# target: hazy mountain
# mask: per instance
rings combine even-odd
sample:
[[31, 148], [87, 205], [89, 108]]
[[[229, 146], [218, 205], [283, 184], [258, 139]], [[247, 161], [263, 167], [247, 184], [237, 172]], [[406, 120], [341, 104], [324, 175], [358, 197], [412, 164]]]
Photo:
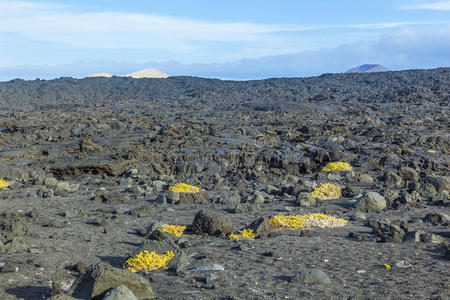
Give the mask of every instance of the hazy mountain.
[[357, 67], [353, 68], [352, 68], [345, 72], [346, 73], [361, 73], [380, 72], [385, 72], [390, 71], [390, 70], [381, 65], [377, 64], [364, 64]]

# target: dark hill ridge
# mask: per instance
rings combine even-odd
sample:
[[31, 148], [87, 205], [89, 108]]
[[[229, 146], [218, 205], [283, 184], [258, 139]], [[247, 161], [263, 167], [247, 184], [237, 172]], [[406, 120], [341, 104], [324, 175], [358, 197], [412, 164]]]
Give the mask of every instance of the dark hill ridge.
[[325, 74], [319, 77], [299, 78], [283, 78], [249, 81], [223, 81], [216, 79], [211, 79], [188, 77], [173, 77], [166, 79], [138, 79], [114, 77], [110, 78], [89, 78], [83, 79], [63, 78], [52, 80], [42, 80], [26, 81], [18, 79], [0, 83], [0, 104], [9, 106], [26, 105], [41, 106], [50, 105], [72, 105], [81, 104], [87, 101], [101, 102], [106, 101], [131, 101], [174, 100], [181, 101], [192, 100], [211, 101], [228, 105], [232, 103], [254, 101], [265, 103], [275, 102], [279, 104], [284, 101], [291, 102], [323, 101], [392, 102], [398, 101], [407, 102], [421, 102], [425, 100], [440, 103], [447, 106], [450, 95], [450, 68], [439, 68], [439, 69], [359, 74]]

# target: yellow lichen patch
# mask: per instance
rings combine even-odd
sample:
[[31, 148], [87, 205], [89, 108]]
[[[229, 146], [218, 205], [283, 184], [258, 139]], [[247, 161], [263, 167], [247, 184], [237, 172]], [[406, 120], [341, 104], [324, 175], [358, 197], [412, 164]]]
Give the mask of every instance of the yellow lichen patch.
[[130, 258], [124, 262], [127, 266], [129, 271], [134, 272], [143, 271], [141, 270], [151, 271], [159, 269], [167, 269], [167, 263], [174, 257], [174, 253], [171, 251], [167, 251], [166, 254], [158, 255], [154, 250], [150, 253], [145, 250], [141, 252], [134, 257]]
[[187, 228], [186, 226], [178, 225], [173, 225], [165, 224], [160, 227], [162, 228], [158, 229], [162, 232], [167, 232], [173, 236], [180, 237], [186, 229]]
[[324, 167], [322, 168], [322, 172], [343, 171], [351, 171], [352, 169], [351, 165], [350, 164], [345, 162], [341, 162], [337, 161], [338, 162], [332, 162], [328, 164]]
[[315, 198], [321, 199], [323, 200], [327, 200], [339, 198], [341, 195], [342, 190], [341, 187], [339, 187], [331, 183], [324, 183], [319, 185], [319, 187], [315, 188], [313, 192], [311, 192], [311, 195]]
[[177, 184], [169, 188], [170, 191], [180, 193], [196, 193], [200, 191], [200, 187], [193, 186], [183, 183], [177, 183]]
[[239, 230], [239, 233], [241, 234], [230, 234], [229, 236], [230, 240], [236, 240], [234, 239], [244, 238], [253, 239], [255, 238], [255, 234], [253, 233], [253, 229], [245, 229], [243, 230]]
[[432, 153], [436, 153], [436, 150], [429, 149], [427, 152]]
[[326, 214], [316, 213], [306, 215], [284, 216], [275, 216], [268, 221], [274, 226], [279, 227], [283, 229], [300, 229], [316, 227], [320, 228], [324, 228], [339, 227], [344, 226], [347, 222], [346, 220], [338, 218]]
[[0, 180], [0, 189], [3, 188], [10, 186], [9, 185], [9, 183], [5, 180]]

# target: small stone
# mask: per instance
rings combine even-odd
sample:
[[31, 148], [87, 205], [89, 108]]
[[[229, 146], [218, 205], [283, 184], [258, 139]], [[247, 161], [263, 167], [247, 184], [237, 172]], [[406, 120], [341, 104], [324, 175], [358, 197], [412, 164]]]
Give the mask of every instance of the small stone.
[[271, 224], [270, 223], [268, 218], [262, 217], [252, 222], [248, 227], [248, 229], [252, 229], [256, 237], [264, 236], [268, 236], [272, 230], [273, 229]]
[[2, 262], [4, 263], [0, 263], [0, 272], [3, 273], [14, 273], [19, 271], [19, 268], [16, 266], [15, 266], [8, 262]]
[[155, 202], [159, 204], [166, 204], [168, 203], [166, 194], [162, 194], [160, 195], [156, 198]]
[[358, 187], [352, 186], [346, 186], [342, 191], [342, 196], [348, 198], [352, 198], [362, 193], [362, 189]]
[[301, 271], [297, 274], [291, 278], [291, 281], [303, 283], [318, 284], [329, 284], [332, 282], [331, 281], [328, 275], [322, 271], [318, 269], [312, 268], [308, 268]]
[[244, 203], [237, 203], [234, 209], [234, 213], [253, 213], [257, 212], [260, 208], [259, 206], [251, 203], [246, 202]]
[[224, 267], [218, 264], [206, 264], [201, 266], [193, 268], [187, 271], [188, 272], [209, 271], [224, 271], [225, 269]]
[[89, 266], [90, 265], [84, 262], [81, 262], [77, 263], [77, 264], [73, 266], [73, 270], [80, 273], [84, 273], [87, 269]]
[[44, 198], [50, 198], [54, 196], [54, 190], [50, 188], [43, 187], [39, 189], [38, 188], [37, 194], [39, 197]]
[[450, 216], [442, 212], [438, 212], [434, 213], [431, 213], [427, 214], [423, 220], [423, 221], [431, 223], [434, 225], [442, 225], [446, 226], [450, 224]]
[[356, 211], [351, 215], [350, 219], [353, 221], [364, 220], [366, 220], [366, 218], [365, 214], [360, 211]]
[[316, 200], [310, 193], [302, 192], [303, 193], [299, 193], [297, 197], [297, 203], [301, 206], [311, 206], [316, 204]]
[[102, 300], [138, 300], [138, 299], [134, 294], [127, 286], [123, 285], [119, 285], [118, 287], [112, 289], [106, 293]]
[[219, 277], [219, 276], [213, 273], [207, 273], [205, 276], [205, 283], [208, 284], [220, 278]]
[[411, 267], [411, 264], [405, 260], [399, 260], [401, 261], [397, 261], [393, 266], [393, 267], [398, 268], [407, 268]]
[[357, 178], [358, 182], [362, 184], [371, 184], [375, 181], [374, 180], [371, 175], [365, 174], [359, 174], [359, 176]]
[[405, 181], [418, 181], [419, 177], [418, 172], [413, 169], [409, 167], [402, 167], [399, 172], [400, 177]]
[[158, 192], [161, 192], [165, 190], [165, 188], [167, 185], [165, 182], [161, 181], [160, 181], [156, 180], [158, 181], [153, 181], [152, 185], [154, 189]]
[[55, 178], [51, 177], [45, 177], [43, 184], [46, 186], [56, 186], [58, 182], [59, 181]]

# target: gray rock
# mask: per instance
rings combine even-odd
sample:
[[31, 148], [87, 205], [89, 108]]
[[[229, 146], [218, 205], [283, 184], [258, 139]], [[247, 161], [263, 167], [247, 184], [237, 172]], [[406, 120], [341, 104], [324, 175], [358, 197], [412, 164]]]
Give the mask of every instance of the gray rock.
[[69, 182], [65, 181], [61, 181], [56, 184], [56, 187], [55, 191], [62, 191], [71, 192], [72, 190], [71, 184]]
[[208, 264], [202, 265], [198, 267], [193, 268], [188, 270], [187, 272], [191, 272], [208, 271], [224, 271], [225, 269], [224, 267], [218, 264], [214, 264]]
[[358, 182], [362, 184], [371, 184], [375, 181], [374, 180], [371, 175], [366, 174], [362, 173], [364, 174], [359, 174], [357, 178]]
[[19, 251], [24, 249], [27, 247], [23, 244], [28, 235], [29, 230], [27, 222], [25, 217], [7, 214], [0, 217], [0, 252], [6, 251], [11, 252]]
[[419, 180], [419, 176], [417, 172], [413, 169], [409, 167], [402, 167], [399, 172], [400, 177], [405, 181], [417, 181]]
[[168, 202], [167, 195], [165, 194], [161, 194], [156, 198], [155, 202], [159, 204], [167, 204]]
[[135, 216], [133, 217], [144, 218], [153, 215], [153, 211], [151, 206], [147, 205], [142, 205], [144, 206], [137, 207], [130, 210], [130, 215]]
[[256, 237], [267, 236], [269, 235], [273, 228], [269, 221], [269, 219], [264, 217], [262, 217], [252, 222], [248, 227], [248, 229], [252, 229]]
[[422, 231], [410, 231], [405, 235], [404, 240], [404, 241], [409, 242], [416, 242], [433, 243], [435, 244], [442, 243], [443, 240], [441, 236], [430, 233], [429, 233]]
[[37, 195], [42, 198], [50, 198], [54, 196], [54, 190], [50, 188], [43, 187], [37, 190]]
[[249, 200], [251, 203], [258, 204], [263, 204], [265, 200], [263, 195], [264, 194], [260, 193], [255, 192], [252, 196], [250, 196]]
[[411, 267], [411, 264], [405, 260], [401, 260], [394, 263], [393, 267], [398, 268], [407, 268]]
[[356, 204], [356, 208], [361, 211], [366, 212], [376, 212], [381, 211], [386, 208], [386, 201], [384, 197], [379, 194], [375, 192], [366, 192]]
[[226, 215], [220, 212], [216, 211], [204, 210], [200, 210], [196, 215], [193, 222], [192, 226], [192, 230], [195, 234], [222, 235], [226, 235], [232, 233], [232, 222], [230, 218]]
[[393, 188], [401, 186], [403, 182], [402, 178], [394, 172], [393, 171], [389, 171], [385, 173], [384, 177], [384, 181], [385, 185], [389, 188]]
[[342, 191], [342, 196], [348, 198], [352, 198], [362, 193], [362, 189], [358, 187], [352, 186], [346, 186]]
[[101, 192], [99, 196], [95, 197], [95, 199], [96, 201], [110, 204], [124, 204], [128, 203], [127, 199], [119, 192], [117, 191], [114, 191], [110, 192]]
[[56, 186], [58, 182], [58, 180], [56, 178], [52, 177], [45, 177], [43, 184], [46, 186]]
[[427, 182], [431, 183], [435, 188], [437, 192], [444, 190], [450, 191], [450, 176], [438, 176], [432, 175], [434, 176], [430, 176], [427, 178]]
[[291, 282], [296, 282], [314, 284], [329, 284], [332, 282], [331, 281], [328, 275], [322, 271], [318, 269], [312, 268], [306, 268], [301, 271], [297, 274], [291, 278]]
[[201, 192], [191, 193], [173, 193], [175, 194], [179, 194], [179, 200], [176, 202], [172, 202], [175, 203], [180, 203], [197, 204], [201, 204], [208, 203], [212, 202], [212, 201], [209, 196], [208, 192], [204, 191], [199, 191]]
[[303, 192], [301, 193], [299, 193], [296, 200], [297, 200], [297, 203], [301, 206], [310, 206], [315, 205], [317, 200], [309, 193]]
[[355, 211], [350, 217], [351, 220], [354, 221], [362, 220], [366, 220], [366, 218], [365, 214], [360, 211]]
[[241, 200], [239, 195], [235, 194], [231, 194], [233, 195], [225, 196], [220, 196], [219, 200], [218, 198], [218, 203], [225, 204], [232, 204], [236, 205], [236, 204], [240, 203]]
[[253, 213], [259, 211], [260, 207], [258, 205], [246, 202], [247, 203], [237, 203], [234, 209], [234, 213]]
[[128, 287], [124, 285], [121, 285], [116, 288], [114, 288], [105, 294], [105, 297], [102, 298], [102, 300], [138, 300], [138, 299], [134, 294]]
[[423, 221], [431, 223], [434, 225], [442, 225], [446, 226], [450, 224], [450, 216], [442, 212], [438, 212], [434, 213], [430, 213], [425, 216], [423, 220]]
[[88, 299], [100, 297], [108, 291], [121, 285], [125, 285], [133, 292], [137, 299], [151, 299], [155, 297], [155, 295], [150, 285], [150, 283], [147, 279], [129, 271], [115, 268], [109, 265], [102, 263], [90, 265], [86, 271], [79, 280], [75, 282], [69, 294], [75, 298]]
[[220, 278], [219, 277], [219, 276], [215, 274], [210, 272], [205, 275], [205, 283], [208, 284]]
[[158, 181], [153, 181], [152, 184], [153, 188], [158, 192], [160, 192], [164, 191], [167, 185], [165, 182], [157, 180]]

